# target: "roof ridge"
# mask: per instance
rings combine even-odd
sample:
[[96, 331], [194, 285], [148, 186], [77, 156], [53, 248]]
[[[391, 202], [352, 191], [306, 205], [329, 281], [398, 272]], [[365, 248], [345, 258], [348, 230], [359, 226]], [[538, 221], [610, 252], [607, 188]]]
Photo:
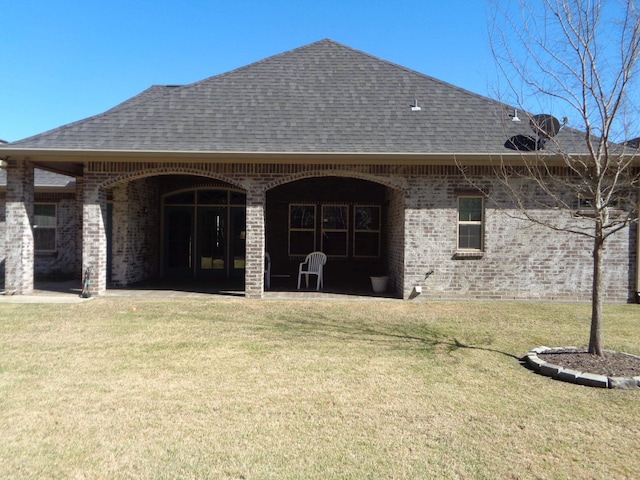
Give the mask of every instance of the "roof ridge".
[[504, 106], [510, 108], [515, 108], [507, 104], [498, 100], [461, 87], [424, 73], [419, 71], [367, 52], [336, 41], [329, 38], [324, 39], [305, 46], [317, 44], [324, 42], [329, 42], [348, 50], [368, 57], [372, 59], [386, 64], [393, 67], [398, 68], [406, 72], [429, 80], [446, 87], [455, 89], [460, 92], [490, 102], [499, 106]]
[[495, 104], [509, 106], [503, 102], [458, 86], [405, 66], [367, 52], [342, 43], [328, 37], [319, 40], [275, 54], [269, 56], [256, 61], [219, 74], [210, 76], [195, 82], [181, 86], [178, 90], [186, 89], [206, 82], [215, 79], [225, 77], [266, 62], [271, 61], [276, 58], [288, 55], [326, 43], [331, 44], [357, 54], [365, 56], [371, 59], [402, 70], [413, 75], [424, 78], [449, 88], [453, 88], [465, 94], [491, 102]]
[[353, 51], [360, 53], [373, 59], [384, 63], [390, 66], [401, 69], [408, 73], [427, 79], [448, 88], [452, 88], [462, 93], [491, 102], [498, 105], [508, 107], [510, 106], [503, 102], [467, 89], [432, 76], [419, 71], [372, 54], [354, 48], [346, 45], [342, 45], [338, 42], [333, 42]]
[[341, 45], [339, 43], [327, 38], [313, 42], [312, 43], [296, 47], [286, 51], [277, 53], [242, 66], [214, 75], [205, 78], [189, 84], [183, 85], [180, 89], [187, 89], [185, 88], [196, 86], [214, 79], [226, 77], [236, 73], [273, 60], [273, 59], [294, 53], [320, 44], [329, 42], [337, 45]]

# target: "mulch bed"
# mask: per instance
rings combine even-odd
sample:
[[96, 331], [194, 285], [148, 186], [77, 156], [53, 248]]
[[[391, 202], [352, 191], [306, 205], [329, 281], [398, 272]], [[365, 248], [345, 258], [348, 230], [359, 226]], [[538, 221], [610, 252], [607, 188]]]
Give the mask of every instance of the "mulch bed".
[[640, 376], [640, 358], [616, 352], [605, 352], [604, 357], [602, 357], [590, 354], [585, 351], [567, 351], [565, 352], [539, 353], [538, 357], [542, 360], [552, 364], [586, 373], [598, 374], [613, 377], [633, 377]]

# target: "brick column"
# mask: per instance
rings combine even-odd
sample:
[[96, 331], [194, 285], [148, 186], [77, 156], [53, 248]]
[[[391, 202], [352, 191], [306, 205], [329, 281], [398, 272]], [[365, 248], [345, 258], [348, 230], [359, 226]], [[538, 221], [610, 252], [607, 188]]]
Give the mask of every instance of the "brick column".
[[84, 176], [79, 176], [74, 180], [76, 181], [75, 198], [75, 206], [76, 226], [77, 224], [75, 243], [76, 247], [74, 264], [75, 278], [83, 279], [82, 261], [83, 251], [83, 230], [82, 232], [83, 218], [84, 190]]
[[[398, 295], [405, 299], [405, 287], [404, 283], [405, 275], [405, 233], [406, 229], [405, 218], [405, 205], [403, 192], [398, 190], [387, 189], [386, 200], [387, 205], [385, 215], [383, 215], [385, 222], [384, 228], [385, 232], [385, 248], [387, 259], [389, 274], [393, 282], [393, 288]], [[412, 291], [413, 285], [405, 286]]]
[[107, 249], [106, 226], [107, 205], [106, 192], [100, 188], [97, 181], [92, 181], [91, 176], [85, 176], [84, 185], [83, 224], [83, 252], [82, 256], [83, 262], [83, 272], [87, 267], [91, 267], [91, 282], [89, 291], [93, 295], [99, 295], [106, 291], [107, 267]]
[[431, 260], [430, 256], [426, 254], [425, 249], [428, 250], [430, 243], [433, 239], [428, 236], [425, 230], [425, 224], [421, 214], [423, 208], [420, 202], [420, 191], [416, 188], [407, 188], [403, 210], [403, 231], [402, 238], [404, 245], [404, 262], [402, 278], [402, 284], [398, 286], [398, 292], [402, 294], [403, 299], [409, 299], [412, 293], [414, 285], [421, 285], [424, 280], [426, 273], [431, 265]]
[[33, 166], [28, 162], [19, 160], [15, 161], [10, 160], [6, 168], [7, 176], [6, 207], [6, 244], [5, 287], [6, 291], [14, 291], [18, 294], [32, 294], [34, 285], [34, 241], [32, 228], [34, 191], [34, 173]]
[[246, 200], [246, 243], [245, 294], [246, 298], [262, 298], [264, 290], [264, 266], [265, 244], [265, 192], [262, 186], [253, 185], [247, 193]]
[[112, 209], [113, 221], [112, 242], [114, 254], [112, 258], [112, 264], [111, 281], [113, 285], [122, 286], [127, 285], [128, 272], [130, 264], [128, 238], [130, 197], [129, 195], [130, 183], [115, 186], [112, 190], [113, 210]]

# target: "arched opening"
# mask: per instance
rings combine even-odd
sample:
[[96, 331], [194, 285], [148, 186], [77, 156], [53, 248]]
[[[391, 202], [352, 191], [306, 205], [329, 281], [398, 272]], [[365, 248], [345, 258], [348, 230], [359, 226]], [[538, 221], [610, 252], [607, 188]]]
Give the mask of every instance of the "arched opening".
[[341, 176], [323, 176], [296, 180], [267, 190], [266, 201], [266, 249], [271, 259], [271, 290], [297, 290], [298, 266], [308, 253], [321, 250], [328, 256], [324, 276], [324, 292], [364, 294], [372, 292], [370, 277], [384, 275], [392, 278], [385, 295], [401, 295], [403, 251], [404, 198], [402, 192], [371, 181]]
[[107, 247], [108, 278], [110, 287], [124, 287], [142, 283], [157, 282], [161, 285], [190, 284], [200, 290], [215, 291], [217, 285], [234, 283], [236, 289], [244, 289], [245, 255], [246, 193], [234, 186], [220, 180], [190, 175], [164, 175], [142, 178], [114, 185], [108, 190]]

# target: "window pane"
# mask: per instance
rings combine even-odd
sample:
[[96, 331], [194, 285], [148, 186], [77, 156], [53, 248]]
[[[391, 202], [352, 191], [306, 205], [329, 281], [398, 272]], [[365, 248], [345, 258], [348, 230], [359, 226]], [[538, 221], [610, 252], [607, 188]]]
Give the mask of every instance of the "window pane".
[[482, 230], [481, 225], [459, 225], [459, 248], [464, 249], [481, 249], [481, 232]]
[[592, 201], [589, 199], [583, 198], [579, 198], [579, 208], [591, 208], [592, 205]]
[[354, 256], [367, 257], [378, 257], [380, 253], [380, 236], [378, 232], [356, 232], [354, 236]]
[[226, 190], [198, 190], [198, 204], [203, 205], [222, 205], [227, 204], [228, 200], [228, 195]]
[[230, 191], [230, 203], [236, 205], [245, 205], [246, 203], [246, 194], [240, 192], [236, 192], [232, 191], [231, 193]]
[[34, 225], [37, 227], [49, 227], [56, 228], [56, 206], [51, 204], [34, 204]]
[[33, 230], [34, 240], [34, 249], [37, 251], [56, 251], [56, 206], [53, 204], [34, 204], [34, 226]]
[[334, 230], [347, 230], [347, 222], [348, 210], [346, 206], [322, 206], [323, 218], [323, 229]]
[[192, 264], [191, 259], [191, 244], [193, 228], [192, 224], [193, 214], [193, 209], [189, 209], [192, 211], [172, 211], [167, 217], [167, 229], [168, 235], [166, 247], [169, 268], [191, 268]]
[[356, 206], [354, 215], [355, 217], [355, 230], [379, 230], [380, 216], [380, 208], [376, 206]]
[[315, 229], [315, 207], [312, 205], [290, 205], [290, 228], [301, 229]]
[[315, 232], [311, 231], [290, 231], [290, 242], [289, 251], [290, 255], [307, 255], [315, 250]]
[[165, 198], [165, 204], [169, 205], [170, 204], [183, 204], [190, 205], [194, 204], [195, 196], [193, 191], [188, 192], [183, 192], [171, 195]]
[[482, 221], [482, 198], [459, 198], [459, 221]]
[[347, 232], [324, 232], [322, 240], [322, 249], [324, 253], [328, 255], [341, 256], [347, 256]]
[[54, 251], [56, 248], [56, 244], [55, 240], [56, 234], [56, 230], [51, 228], [35, 228], [34, 231], [34, 246], [35, 250], [40, 251]]

